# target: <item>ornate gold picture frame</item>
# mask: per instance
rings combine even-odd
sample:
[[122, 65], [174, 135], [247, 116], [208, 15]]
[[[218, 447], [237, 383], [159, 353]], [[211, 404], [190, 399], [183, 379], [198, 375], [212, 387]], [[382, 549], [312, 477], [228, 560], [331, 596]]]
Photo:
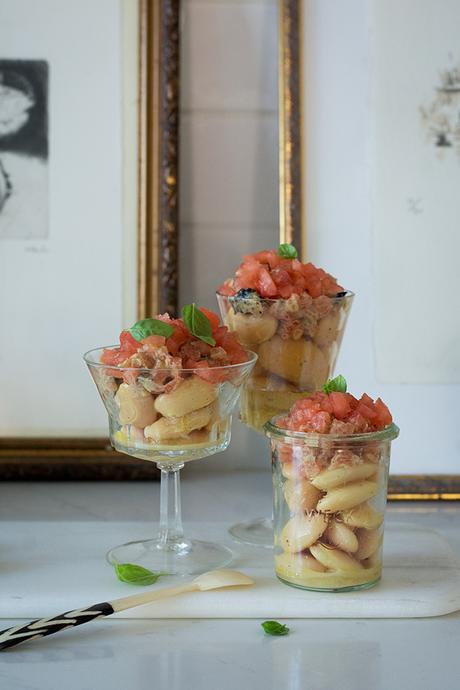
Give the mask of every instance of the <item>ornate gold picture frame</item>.
[[[304, 0], [279, 0], [279, 170], [280, 214], [280, 242], [293, 242], [299, 248], [304, 259], [307, 255], [305, 238], [307, 233], [303, 204], [309, 201], [302, 198], [303, 182], [309, 171], [305, 171], [302, 157], [305, 144], [302, 119], [303, 107], [303, 57], [302, 34]], [[460, 474], [431, 474], [429, 475], [390, 475], [388, 497], [392, 500], [460, 500]]]
[[[137, 264], [137, 310], [139, 319], [154, 313], [168, 311], [174, 315], [177, 308], [178, 260], [177, 256], [179, 90], [179, 0], [138, 0], [138, 98], [137, 233], [138, 241]], [[107, 438], [1, 438], [0, 443], [0, 480], [27, 479], [61, 480], [66, 479], [142, 479], [156, 476], [158, 472], [153, 464], [126, 458], [112, 449]]]

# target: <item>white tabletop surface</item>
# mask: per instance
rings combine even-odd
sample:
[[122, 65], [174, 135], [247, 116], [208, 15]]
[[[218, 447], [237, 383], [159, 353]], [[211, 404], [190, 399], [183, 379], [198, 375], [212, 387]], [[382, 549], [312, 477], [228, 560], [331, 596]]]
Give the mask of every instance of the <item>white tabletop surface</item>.
[[[460, 612], [437, 618], [398, 620], [287, 620], [291, 634], [277, 639], [264, 636], [257, 620], [104, 620], [0, 654], [0, 688], [7, 690], [151, 690], [236, 690], [256, 689], [273, 690], [383, 690], [414, 688], [418, 690], [457, 689], [459, 676]], [[158, 485], [150, 482], [135, 483], [0, 483], [0, 520], [5, 521], [137, 521], [156, 520], [158, 505]], [[209, 474], [185, 470], [183, 485], [184, 520], [210, 520], [218, 514], [219, 521], [262, 515], [270, 510], [270, 475], [258, 472]], [[388, 522], [410, 522], [443, 533], [460, 557], [460, 503], [393, 503], [388, 506]], [[1, 629], [17, 622], [1, 620]]]

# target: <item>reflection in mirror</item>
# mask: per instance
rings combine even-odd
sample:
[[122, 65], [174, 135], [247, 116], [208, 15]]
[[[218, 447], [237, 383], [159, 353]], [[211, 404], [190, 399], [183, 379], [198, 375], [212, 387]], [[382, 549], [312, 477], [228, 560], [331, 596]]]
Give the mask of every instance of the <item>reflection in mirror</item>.
[[[235, 2], [183, 2], [182, 7], [181, 61], [180, 252], [180, 280], [179, 299], [182, 304], [194, 299], [198, 303], [217, 311], [216, 288], [233, 274], [244, 254], [279, 245], [278, 105], [277, 69], [278, 11], [276, 0], [265, 0], [257, 3]], [[219, 467], [262, 467], [266, 461], [266, 442], [234, 421], [232, 442], [227, 452], [215, 460]]]

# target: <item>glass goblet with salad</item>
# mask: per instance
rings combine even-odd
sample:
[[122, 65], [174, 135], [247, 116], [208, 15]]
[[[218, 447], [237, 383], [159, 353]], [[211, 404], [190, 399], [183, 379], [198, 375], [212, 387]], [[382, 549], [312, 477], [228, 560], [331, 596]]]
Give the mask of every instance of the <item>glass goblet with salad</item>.
[[106, 556], [113, 565], [128, 563], [142, 566], [157, 572], [184, 575], [202, 572], [228, 564], [232, 557], [230, 550], [220, 544], [184, 538], [181, 516], [179, 476], [185, 462], [216, 454], [226, 449], [230, 440], [231, 414], [238, 400], [242, 385], [256, 362], [257, 356], [241, 345], [227, 327], [220, 324], [218, 315], [191, 303], [183, 309], [182, 318], [175, 319], [165, 314], [139, 321], [130, 328], [121, 332], [119, 345], [95, 349], [85, 353], [84, 358], [108, 413], [111, 444], [116, 450], [133, 457], [155, 462], [161, 471], [161, 498], [159, 531], [156, 538], [128, 543], [111, 549]]
[[[296, 400], [320, 388], [332, 376], [354, 295], [340, 286], [335, 278], [322, 269], [299, 260], [295, 247], [289, 244], [281, 244], [278, 249], [265, 250], [244, 257], [234, 276], [226, 280], [217, 290], [217, 299], [223, 320], [242, 345], [258, 353], [259, 359], [243, 389], [240, 400], [240, 420], [258, 433], [263, 433], [264, 424], [274, 416], [289, 409]], [[273, 543], [272, 521], [266, 517], [234, 525], [230, 531], [236, 539], [250, 544], [271, 547]]]

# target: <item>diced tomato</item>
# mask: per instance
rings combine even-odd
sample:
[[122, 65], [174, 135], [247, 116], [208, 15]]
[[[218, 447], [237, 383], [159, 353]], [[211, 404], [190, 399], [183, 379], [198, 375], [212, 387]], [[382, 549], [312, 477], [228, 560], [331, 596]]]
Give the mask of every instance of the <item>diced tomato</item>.
[[377, 418], [376, 423], [378, 423], [379, 427], [382, 428], [392, 423], [392, 416], [388, 408], [384, 402], [379, 398], [376, 399], [374, 406], [377, 413]]
[[320, 297], [322, 294], [322, 288], [320, 279], [316, 278], [312, 278], [309, 280], [307, 280], [307, 286], [308, 292], [313, 298]]
[[280, 267], [278, 267], [271, 271], [271, 275], [272, 279], [278, 288], [287, 286], [291, 284], [291, 277], [288, 271]]
[[326, 276], [321, 282], [322, 286], [323, 294], [329, 296], [335, 296], [340, 292], [344, 291], [343, 287], [338, 284], [335, 278], [331, 276]]
[[155, 349], [159, 347], [164, 346], [166, 342], [166, 338], [163, 336], [155, 335], [151, 335], [141, 340], [142, 344], [148, 346], [148, 348]]
[[120, 348], [122, 351], [127, 353], [127, 357], [133, 354], [139, 349], [140, 345], [138, 341], [133, 337], [129, 331], [123, 330], [120, 335]]
[[223, 339], [228, 332], [228, 328], [224, 326], [220, 326], [213, 332], [213, 336], [216, 341], [217, 345], [221, 345]]
[[175, 356], [178, 354], [180, 346], [178, 342], [171, 336], [171, 337], [166, 340], [166, 344], [168, 351], [171, 355]]
[[109, 365], [117, 365], [120, 353], [120, 348], [114, 348], [112, 349], [104, 349], [101, 355], [100, 359], [101, 363]]
[[170, 353], [174, 356], [178, 354], [180, 347], [188, 341], [190, 337], [190, 335], [184, 324], [178, 319], [171, 321], [171, 324], [174, 329], [173, 335], [169, 337], [166, 341], [166, 345]]
[[215, 384], [220, 383], [226, 380], [228, 376], [228, 371], [214, 367], [210, 367], [208, 361], [203, 361], [195, 363], [196, 375], [208, 382]]
[[208, 318], [211, 324], [211, 328], [213, 332], [215, 330], [219, 327], [220, 323], [220, 320], [218, 315], [212, 311], [207, 309], [204, 307], [199, 307], [200, 311]]
[[304, 264], [298, 259], [289, 259], [281, 257], [276, 250], [271, 249], [244, 256], [242, 262], [236, 271], [233, 279], [227, 279], [219, 289], [220, 294], [233, 295], [242, 289], [254, 289], [263, 297], [288, 299], [292, 294], [302, 294], [306, 292], [313, 298], [324, 296], [332, 297], [343, 290], [334, 277], [311, 263]]
[[235, 365], [237, 364], [241, 364], [248, 361], [248, 357], [245, 351], [241, 348], [241, 349], [231, 353], [231, 364]]
[[377, 419], [378, 415], [374, 407], [374, 403], [372, 399], [367, 394], [363, 394], [356, 408], [356, 412], [360, 414], [367, 419], [372, 422], [373, 422]]
[[223, 334], [220, 339], [220, 346], [226, 350], [227, 351], [230, 349], [235, 348], [236, 343], [234, 334], [227, 330], [226, 333]]
[[332, 405], [333, 411], [335, 417], [340, 420], [344, 420], [351, 411], [352, 409], [351, 402], [347, 393], [335, 392], [331, 392], [328, 397]]
[[105, 349], [102, 354], [100, 359], [101, 363], [117, 366], [121, 364], [132, 355], [141, 347], [141, 343], [134, 339], [128, 331], [122, 331], [120, 335], [120, 346], [116, 348]]
[[264, 250], [253, 255], [249, 255], [242, 258], [245, 260], [249, 260], [252, 258], [262, 264], [267, 264], [272, 270], [281, 264], [282, 259], [275, 250]]
[[227, 281], [226, 281], [221, 285], [220, 285], [217, 291], [220, 294], [226, 296], [231, 296], [235, 295], [236, 291], [234, 287]]
[[279, 296], [283, 298], [284, 299], [288, 299], [292, 296], [293, 292], [293, 287], [291, 284], [284, 286], [278, 288]]
[[243, 288], [248, 288], [256, 290], [258, 289], [258, 281], [260, 268], [260, 264], [257, 262], [248, 262], [242, 264], [236, 273], [236, 277], [234, 283], [235, 290], [238, 291]]
[[365, 433], [383, 429], [393, 421], [387, 406], [379, 398], [374, 402], [372, 398], [366, 394], [362, 395], [359, 401], [352, 394], [334, 391], [328, 394], [321, 392], [315, 392], [296, 401], [287, 416], [283, 418], [281, 425], [294, 431], [300, 431], [314, 433], [327, 433], [342, 434]]
[[354, 433], [365, 433], [374, 430], [369, 420], [356, 410], [354, 410], [346, 420], [352, 424], [354, 428]]
[[278, 293], [277, 287], [271, 277], [269, 272], [265, 268], [260, 268], [257, 283], [257, 290], [262, 297], [275, 297]]

